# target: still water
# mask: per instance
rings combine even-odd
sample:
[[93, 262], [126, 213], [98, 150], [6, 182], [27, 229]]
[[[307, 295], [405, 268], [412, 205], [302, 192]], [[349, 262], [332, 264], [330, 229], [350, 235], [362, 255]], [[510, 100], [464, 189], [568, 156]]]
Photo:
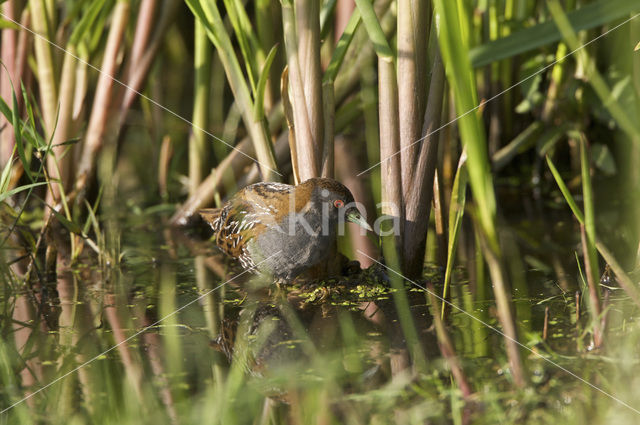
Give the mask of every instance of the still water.
[[[403, 292], [392, 289], [393, 283], [383, 267], [374, 267], [361, 273], [353, 263], [345, 269], [345, 277], [320, 284], [308, 282], [292, 287], [278, 287], [256, 275], [244, 273], [195, 232], [161, 226], [161, 218], [111, 224], [93, 250], [85, 247], [70, 265], [71, 252], [58, 251], [58, 274], [50, 280], [44, 271], [32, 272], [28, 285], [8, 277], [2, 293], [1, 399], [3, 412], [0, 423], [203, 423], [260, 423], [279, 422], [292, 415], [325, 415], [338, 423], [349, 418], [386, 418], [407, 414], [436, 423], [451, 423], [492, 412], [511, 412], [512, 384], [500, 337], [492, 300], [474, 301], [474, 285], [468, 284], [466, 270], [456, 270], [451, 301], [457, 308], [445, 307], [447, 329], [463, 368], [477, 392], [489, 391], [484, 400], [464, 403], [439, 347], [425, 291], [405, 282]], [[580, 365], [583, 373], [603, 367], [605, 356], [577, 356], [588, 351], [589, 341], [580, 324], [584, 301], [573, 290], [564, 289], [544, 271], [528, 268], [528, 292], [515, 300], [523, 355], [530, 357], [530, 378], [536, 391], [518, 402], [527, 413], [537, 406], [561, 408], [572, 402], [577, 383], [535, 354], [541, 352], [564, 365]], [[436, 293], [442, 293], [440, 269], [429, 266], [419, 284], [433, 283]], [[624, 314], [627, 305], [615, 290], [609, 295], [610, 307]], [[24, 273], [29, 267], [26, 259], [8, 264], [12, 273]], [[19, 244], [4, 254], [19, 259]], [[625, 325], [616, 322], [613, 333]]]

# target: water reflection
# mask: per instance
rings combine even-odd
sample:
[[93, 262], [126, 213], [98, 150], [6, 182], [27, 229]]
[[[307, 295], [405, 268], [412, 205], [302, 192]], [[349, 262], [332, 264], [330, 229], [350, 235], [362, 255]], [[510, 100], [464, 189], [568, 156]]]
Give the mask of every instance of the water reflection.
[[[11, 414], [38, 417], [46, 411], [53, 423], [75, 415], [117, 417], [132, 412], [165, 422], [178, 423], [185, 400], [211, 391], [229, 403], [237, 403], [239, 390], [246, 401], [265, 396], [275, 405], [292, 406], [307, 391], [334, 387], [349, 395], [374, 389], [401, 376], [404, 380], [414, 375], [411, 350], [407, 346], [384, 274], [379, 270], [360, 271], [351, 264], [345, 278], [320, 285], [312, 282], [293, 288], [279, 288], [249, 274], [234, 278], [238, 273], [204, 242], [172, 231], [163, 235], [165, 244], [129, 246], [119, 266], [107, 266], [88, 251], [72, 264], [70, 251], [61, 249], [55, 253], [57, 268], [54, 281], [48, 282], [34, 275], [26, 289], [5, 295], [4, 304], [11, 307], [15, 352], [3, 351], [3, 363], [10, 363], [18, 381], [15, 385], [4, 385], [0, 392], [3, 407], [46, 388], [12, 410]], [[410, 293], [413, 319], [420, 338], [420, 350], [434, 357], [437, 349], [423, 292]], [[13, 267], [24, 275], [25, 264], [16, 261]]]

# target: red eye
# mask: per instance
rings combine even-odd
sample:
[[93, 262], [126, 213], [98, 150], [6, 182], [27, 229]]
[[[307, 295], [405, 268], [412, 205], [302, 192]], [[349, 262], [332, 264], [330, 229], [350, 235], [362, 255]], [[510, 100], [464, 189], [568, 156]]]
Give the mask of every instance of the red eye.
[[341, 200], [335, 200], [334, 202], [334, 206], [337, 208], [342, 208], [344, 206], [344, 202]]

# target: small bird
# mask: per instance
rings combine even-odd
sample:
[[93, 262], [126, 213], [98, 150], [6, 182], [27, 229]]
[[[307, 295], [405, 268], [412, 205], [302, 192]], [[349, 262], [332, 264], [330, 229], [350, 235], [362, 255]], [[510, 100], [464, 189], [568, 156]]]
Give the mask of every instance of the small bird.
[[353, 195], [344, 185], [332, 179], [322, 178], [312, 178], [296, 186], [279, 183], [266, 182], [253, 184], [240, 190], [220, 208], [200, 210], [199, 214], [213, 229], [213, 238], [220, 249], [232, 257], [237, 258], [245, 269], [255, 269], [260, 273], [270, 275], [280, 282], [290, 282], [302, 273], [327, 259], [337, 236], [341, 219], [351, 221], [368, 230], [372, 230], [355, 205]]

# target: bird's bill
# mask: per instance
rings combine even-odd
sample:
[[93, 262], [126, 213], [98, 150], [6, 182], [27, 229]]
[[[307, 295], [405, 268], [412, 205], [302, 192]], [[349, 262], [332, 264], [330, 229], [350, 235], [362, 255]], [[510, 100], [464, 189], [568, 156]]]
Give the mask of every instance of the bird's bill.
[[346, 214], [346, 219], [349, 221], [359, 225], [360, 226], [370, 231], [374, 231], [371, 227], [362, 216], [358, 210], [356, 209], [358, 208], [351, 208]]

